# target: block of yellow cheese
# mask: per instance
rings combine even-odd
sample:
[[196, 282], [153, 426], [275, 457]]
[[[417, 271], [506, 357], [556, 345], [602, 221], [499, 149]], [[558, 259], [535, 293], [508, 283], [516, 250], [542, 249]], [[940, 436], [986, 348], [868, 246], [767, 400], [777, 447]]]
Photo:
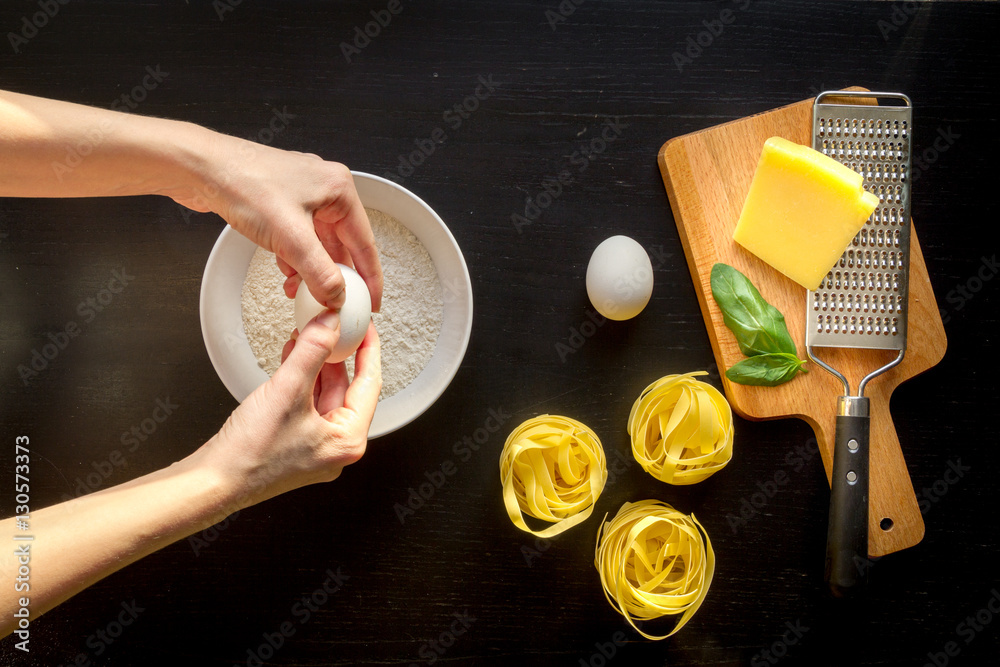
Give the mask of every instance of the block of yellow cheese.
[[880, 202], [877, 196], [864, 190], [860, 174], [815, 150], [778, 137], [771, 137], [766, 142], [733, 237], [736, 242], [782, 273], [810, 290], [816, 290]]

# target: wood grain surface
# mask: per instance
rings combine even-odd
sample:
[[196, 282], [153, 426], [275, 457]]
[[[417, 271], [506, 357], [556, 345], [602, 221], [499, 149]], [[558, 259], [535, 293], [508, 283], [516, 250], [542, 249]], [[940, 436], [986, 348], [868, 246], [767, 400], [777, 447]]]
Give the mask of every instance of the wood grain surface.
[[[441, 216], [462, 248], [472, 280], [476, 308], [470, 345], [453, 383], [420, 419], [378, 440], [335, 481], [284, 493], [122, 569], [31, 622], [30, 654], [14, 648], [15, 636], [0, 640], [0, 666], [420, 667], [716, 667], [772, 665], [920, 667], [952, 641], [961, 649], [953, 665], [990, 665], [1000, 653], [1000, 619], [968, 638], [955, 628], [1000, 590], [999, 448], [993, 443], [1000, 386], [987, 361], [998, 356], [1000, 278], [991, 277], [1000, 238], [995, 219], [997, 80], [1000, 76], [999, 3], [972, 2], [667, 1], [451, 0], [399, 3], [385, 27], [388, 0], [92, 1], [63, 3], [35, 34], [23, 25], [45, 14], [38, 0], [0, 2], [0, 88], [107, 108], [127, 95], [130, 112], [189, 121], [280, 148], [311, 153], [393, 180], [415, 193]], [[716, 354], [656, 159], [663, 142], [852, 84], [905, 92], [914, 100], [914, 145], [923, 164], [913, 192], [913, 218], [949, 339], [944, 361], [892, 391], [891, 410], [926, 528], [922, 542], [872, 563], [867, 600], [853, 608], [828, 600], [822, 578], [830, 492], [811, 427], [800, 419], [736, 420], [737, 439], [729, 466], [699, 484], [679, 488], [661, 483], [635, 464], [625, 426], [632, 403], [646, 385], [667, 374], [707, 369], [706, 381], [723, 388]], [[205, 262], [225, 223], [217, 215], [188, 212], [166, 197], [0, 200], [0, 514], [14, 513], [15, 437], [31, 436], [31, 508], [124, 483], [184, 458], [216, 433], [237, 406], [216, 374], [202, 340], [198, 304]], [[717, 555], [715, 579], [697, 615], [669, 641], [647, 642], [606, 602], [594, 564], [596, 528], [604, 515], [641, 499], [659, 499], [699, 518]], [[505, 438], [516, 425], [543, 412], [573, 416], [598, 432], [609, 462], [609, 481], [589, 520], [551, 540], [538, 540], [514, 527], [504, 512], [498, 462]], [[593, 311], [584, 287], [588, 260], [599, 242], [621, 233], [645, 247], [654, 267], [654, 291], [645, 311], [628, 322], [604, 322]], [[81, 332], [26, 383], [18, 373], [73, 321]], [[739, 202], [745, 183], [718, 166], [724, 197]], [[127, 288], [110, 298], [105, 289], [116, 271], [130, 276]], [[323, 592], [329, 570], [347, 577], [335, 595]], [[115, 627], [125, 604], [141, 609], [133, 624]], [[15, 52], [6, 33], [33, 33]], [[817, 390], [833, 409], [839, 387]], [[177, 407], [161, 423], [157, 400]], [[0, 535], [0, 559], [9, 555], [10, 536]]]
[[[806, 358], [804, 347], [807, 291], [734, 242], [732, 237], [764, 143], [770, 136], [780, 136], [802, 145], [811, 145], [813, 99], [668, 140], [660, 150], [658, 160], [719, 368], [728, 368], [744, 358], [711, 293], [710, 273], [716, 261], [732, 265], [747, 275], [765, 298], [785, 315], [789, 330], [802, 358]], [[947, 341], [917, 236], [911, 225], [910, 281], [908, 314], [909, 336], [904, 361], [868, 384], [866, 394], [871, 400], [869, 550], [871, 556], [880, 556], [915, 545], [924, 535], [924, 524], [889, 408], [891, 393], [900, 383], [936, 365], [945, 355]], [[754, 420], [795, 416], [806, 421], [815, 433], [829, 480], [831, 474], [836, 415], [836, 397], [844, 393], [841, 381], [812, 363], [807, 374], [800, 374], [794, 381], [775, 387], [748, 386], [731, 382], [722, 374], [726, 394], [737, 413]], [[895, 358], [896, 351], [825, 348], [815, 353], [846, 376], [854, 392], [862, 378]]]

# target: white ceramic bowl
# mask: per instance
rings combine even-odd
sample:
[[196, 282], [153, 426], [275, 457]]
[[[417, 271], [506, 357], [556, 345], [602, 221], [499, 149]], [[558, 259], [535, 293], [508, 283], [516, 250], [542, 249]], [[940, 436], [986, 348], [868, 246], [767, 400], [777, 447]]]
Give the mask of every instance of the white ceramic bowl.
[[[378, 403], [368, 437], [375, 438], [400, 428], [418, 417], [440, 397], [455, 375], [464, 357], [470, 337], [473, 313], [473, 300], [469, 273], [459, 246], [443, 221], [426, 203], [406, 189], [381, 177], [352, 171], [359, 195], [364, 206], [382, 211], [395, 218], [412, 232], [427, 250], [435, 266], [441, 284], [444, 304], [442, 327], [433, 355], [421, 373], [404, 390]], [[228, 226], [220, 235], [208, 259], [201, 286], [200, 315], [203, 336], [210, 359], [221, 380], [236, 400], [241, 402], [258, 386], [268, 380], [268, 374], [259, 367], [250, 347], [243, 327], [241, 299], [242, 289], [248, 267], [257, 246]]]

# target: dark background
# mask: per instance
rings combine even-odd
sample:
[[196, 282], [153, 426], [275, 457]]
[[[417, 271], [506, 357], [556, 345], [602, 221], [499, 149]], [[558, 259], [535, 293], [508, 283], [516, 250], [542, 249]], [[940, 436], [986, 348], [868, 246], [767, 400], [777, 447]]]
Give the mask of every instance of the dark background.
[[[998, 7], [993, 3], [585, 2], [552, 27], [552, 2], [409, 3], [349, 64], [340, 47], [387, 2], [304, 3], [245, 0], [221, 14], [222, 2], [70, 2], [16, 53], [6, 37], [0, 45], [0, 88], [105, 107], [141, 83], [147, 66], [169, 73], [135, 112], [187, 120], [342, 162], [382, 176], [439, 127], [447, 137], [402, 183], [437, 209], [463, 249], [473, 281], [477, 312], [466, 360], [447, 392], [417, 422], [371, 444], [365, 457], [334, 483], [299, 490], [240, 513], [196, 548], [183, 540], [103, 580], [33, 623], [28, 656], [0, 641], [0, 664], [61, 665], [79, 656], [95, 665], [240, 664], [288, 619], [297, 630], [266, 663], [286, 665], [382, 664], [597, 665], [775, 664], [899, 665], [992, 663], [1000, 652], [1000, 618], [968, 635], [958, 624], [985, 607], [997, 588], [996, 434], [996, 254]], [[727, 469], [694, 487], [667, 487], [634, 465], [599, 498], [594, 518], [545, 545], [515, 529], [504, 513], [497, 464], [504, 437], [519, 421], [542, 412], [569, 414], [596, 429], [609, 454], [629, 454], [625, 418], [640, 389], [664, 374], [716, 368], [657, 165], [657, 150], [670, 138], [849, 85], [904, 91], [914, 100], [914, 148], [919, 154], [943, 131], [957, 137], [914, 183], [913, 216], [950, 341], [942, 364], [896, 390], [892, 410], [914, 484], [923, 502], [927, 532], [922, 544], [875, 564], [867, 602], [849, 608], [824, 597], [822, 570], [829, 493], [818, 455], [794, 471], [785, 456], [812, 436], [801, 421], [738, 422], [734, 457]], [[13, 438], [31, 436], [33, 507], [56, 503], [102, 466], [127, 430], [152, 416], [158, 398], [178, 405], [170, 417], [95, 488], [121, 483], [182, 458], [215, 433], [236, 405], [210, 366], [197, 314], [201, 273], [224, 222], [210, 214], [188, 214], [163, 197], [0, 201], [1, 513], [13, 513]], [[719, 555], [715, 581], [701, 610], [681, 633], [663, 642], [643, 641], [605, 601], [592, 560], [599, 516], [642, 498], [660, 498], [699, 516]], [[588, 317], [583, 276], [592, 248], [620, 232], [660, 254], [651, 303], [633, 322], [604, 324], [579, 350], [561, 359], [556, 346]], [[535, 223], [518, 233], [510, 221], [547, 178], [566, 168], [575, 179]], [[27, 387], [16, 370], [70, 320], [82, 331]], [[459, 471], [402, 525], [393, 509], [447, 460]], [[791, 479], [735, 533], [726, 518], [782, 469]], [[580, 172], [569, 160], [613, 117], [627, 125], [620, 136]], [[322, 585], [329, 567], [350, 579], [302, 625], [293, 605]], [[103, 290], [116, 269], [135, 277], [91, 323], [80, 317], [77, 304]], [[452, 445], [485, 425], [491, 409], [511, 416], [470, 461], [458, 459]], [[492, 77], [497, 88], [457, 130], [442, 115], [475, 91], [479, 76]], [[680, 72], [673, 58], [728, 7], [735, 18]], [[39, 3], [17, 0], [0, 7], [0, 32], [17, 32]], [[96, 637], [132, 602], [143, 611], [109, 646]], [[465, 612], [476, 621], [439, 657], [430, 646]], [[260, 135], [276, 109], [294, 116], [277, 136]], [[944, 481], [951, 461], [969, 468], [954, 484]], [[602, 658], [621, 630], [628, 643]]]

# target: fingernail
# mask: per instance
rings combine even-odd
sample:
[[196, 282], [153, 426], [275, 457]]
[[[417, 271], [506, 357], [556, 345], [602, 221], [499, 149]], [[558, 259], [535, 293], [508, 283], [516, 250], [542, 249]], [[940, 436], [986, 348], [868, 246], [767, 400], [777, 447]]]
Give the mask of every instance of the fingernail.
[[339, 313], [335, 311], [327, 309], [316, 316], [316, 321], [320, 324], [332, 330], [336, 330], [339, 326]]

